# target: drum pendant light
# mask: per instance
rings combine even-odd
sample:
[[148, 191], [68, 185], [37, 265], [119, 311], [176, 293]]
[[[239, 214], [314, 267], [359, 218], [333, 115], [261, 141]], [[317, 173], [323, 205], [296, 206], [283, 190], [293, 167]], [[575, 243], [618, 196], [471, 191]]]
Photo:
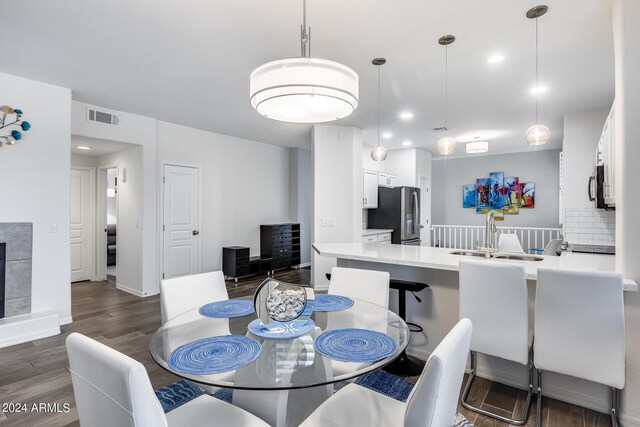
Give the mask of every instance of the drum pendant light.
[[535, 89], [535, 107], [536, 123], [528, 128], [525, 133], [525, 139], [527, 143], [532, 146], [543, 145], [549, 141], [550, 137], [550, 129], [539, 122], [538, 111], [538, 95], [539, 91], [538, 80], [538, 18], [544, 15], [548, 11], [548, 7], [544, 5], [540, 5], [528, 10], [526, 14], [527, 18], [531, 19], [535, 19]]
[[387, 151], [380, 143], [380, 67], [386, 63], [386, 58], [376, 58], [371, 61], [373, 65], [377, 66], [378, 76], [377, 111], [377, 147], [372, 150], [371, 156], [374, 161], [384, 161], [387, 157]]
[[455, 40], [454, 35], [447, 35], [442, 37], [438, 40], [439, 44], [445, 46], [445, 100], [444, 104], [445, 120], [444, 131], [445, 129], [445, 136], [439, 139], [436, 146], [438, 152], [442, 155], [450, 155], [454, 153], [456, 148], [456, 142], [454, 138], [448, 136], [448, 45], [452, 44]]
[[348, 116], [357, 108], [359, 100], [359, 79], [357, 73], [343, 64], [329, 60], [310, 57], [311, 28], [306, 27], [306, 0], [303, 0], [303, 23], [301, 27], [301, 57], [282, 59], [266, 63], [255, 69], [250, 76], [250, 101], [253, 108], [265, 117], [275, 120], [296, 123], [321, 123], [341, 119]]

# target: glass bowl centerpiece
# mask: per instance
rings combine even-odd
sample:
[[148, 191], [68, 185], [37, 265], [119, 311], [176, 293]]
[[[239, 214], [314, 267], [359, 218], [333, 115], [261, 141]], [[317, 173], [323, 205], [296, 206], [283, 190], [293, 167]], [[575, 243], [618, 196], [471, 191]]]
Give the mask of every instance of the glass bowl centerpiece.
[[314, 292], [311, 287], [298, 285], [275, 280], [268, 278], [259, 285], [254, 295], [254, 307], [257, 315], [265, 325], [273, 321], [280, 322], [289, 322], [295, 320], [306, 320], [310, 318], [312, 312], [311, 303], [314, 299]]

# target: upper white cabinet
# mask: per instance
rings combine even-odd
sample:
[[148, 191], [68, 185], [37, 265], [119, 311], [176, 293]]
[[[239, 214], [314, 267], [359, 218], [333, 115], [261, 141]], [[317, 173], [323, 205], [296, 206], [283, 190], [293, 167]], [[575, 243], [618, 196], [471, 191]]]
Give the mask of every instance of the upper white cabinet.
[[378, 208], [378, 188], [379, 176], [378, 172], [369, 170], [363, 170], [363, 208]]
[[603, 188], [605, 203], [614, 207], [615, 203], [616, 194], [615, 187], [615, 167], [616, 169], [615, 157], [617, 141], [614, 121], [615, 115], [615, 102], [605, 123], [599, 144], [599, 150], [601, 146], [602, 156], [602, 162], [604, 165], [604, 190]]
[[395, 187], [397, 184], [397, 176], [389, 174], [381, 173], [378, 174], [379, 177], [378, 182], [379, 187], [380, 186], [387, 187]]

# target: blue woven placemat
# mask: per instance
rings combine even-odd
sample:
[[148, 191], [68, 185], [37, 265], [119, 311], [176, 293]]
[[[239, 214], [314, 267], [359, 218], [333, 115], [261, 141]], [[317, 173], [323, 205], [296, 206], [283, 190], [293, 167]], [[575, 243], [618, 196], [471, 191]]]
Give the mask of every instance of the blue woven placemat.
[[323, 294], [316, 295], [314, 303], [313, 304], [313, 311], [325, 312], [336, 311], [344, 310], [353, 306], [354, 302], [352, 299], [343, 296]]
[[256, 319], [248, 325], [248, 330], [254, 335], [268, 339], [290, 339], [302, 336], [309, 333], [315, 329], [315, 323], [311, 320], [295, 320], [288, 322], [274, 322], [264, 325], [260, 319]]
[[199, 309], [199, 313], [204, 316], [215, 318], [227, 318], [240, 317], [254, 313], [254, 307], [252, 301], [246, 300], [227, 300], [206, 304]]
[[374, 362], [386, 358], [395, 354], [397, 346], [392, 338], [382, 333], [364, 329], [347, 328], [345, 329], [336, 329], [325, 332], [316, 338], [314, 345], [316, 351], [332, 359], [347, 362]]
[[197, 375], [204, 375], [215, 374], [234, 370], [253, 361], [260, 355], [261, 347], [259, 343], [253, 339], [245, 336], [235, 335], [227, 335], [202, 339], [180, 346], [171, 353], [167, 362], [172, 369], [178, 372]]

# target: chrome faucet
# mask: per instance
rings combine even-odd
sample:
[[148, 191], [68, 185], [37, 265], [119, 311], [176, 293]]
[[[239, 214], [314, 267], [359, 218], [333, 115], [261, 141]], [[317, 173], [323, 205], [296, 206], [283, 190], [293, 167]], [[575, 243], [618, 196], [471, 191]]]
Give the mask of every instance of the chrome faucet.
[[496, 238], [497, 228], [495, 222], [495, 213], [493, 210], [489, 210], [486, 215], [485, 228], [484, 240], [485, 246], [477, 248], [479, 251], [484, 252], [486, 260], [491, 258], [491, 254], [497, 252], [496, 243]]

